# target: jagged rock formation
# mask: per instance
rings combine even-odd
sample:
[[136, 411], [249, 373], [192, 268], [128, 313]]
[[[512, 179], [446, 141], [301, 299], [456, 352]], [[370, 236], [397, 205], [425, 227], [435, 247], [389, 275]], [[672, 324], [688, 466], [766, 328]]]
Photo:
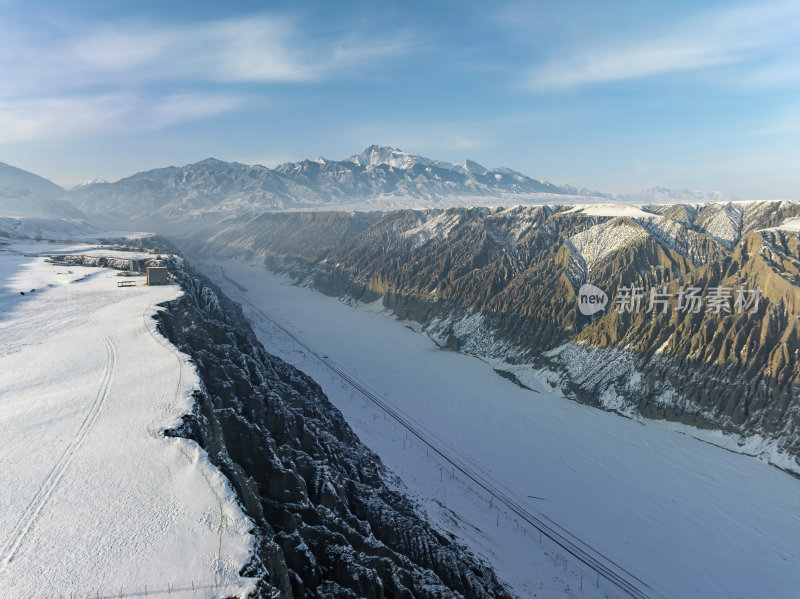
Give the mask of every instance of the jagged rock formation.
[[241, 313], [240, 307], [222, 294], [219, 289], [191, 269], [173, 262], [170, 267], [186, 294], [169, 304], [158, 317], [161, 332], [194, 360], [204, 387], [197, 393], [194, 412], [174, 434], [195, 439], [228, 478], [255, 524], [257, 551], [245, 574], [261, 577], [258, 597], [385, 598], [507, 598], [511, 596], [490, 570], [478, 562], [463, 548], [433, 530], [416, 512], [409, 500], [386, 484], [388, 475], [379, 458], [360, 442], [314, 381], [264, 350]]
[[[157, 266], [161, 266], [166, 262], [160, 255], [149, 258], [128, 259], [109, 256], [93, 256], [82, 254], [56, 254], [50, 256], [48, 259], [51, 263], [69, 265], [75, 264], [92, 267], [106, 267], [122, 271], [126, 271], [121, 274], [125, 274], [129, 271], [140, 273], [144, 272], [147, 267]], [[170, 265], [174, 263], [174, 259], [169, 261]]]
[[[747, 437], [757, 433], [774, 441], [776, 449], [800, 457], [800, 235], [797, 227], [800, 203], [784, 201], [631, 207], [591, 207], [553, 206], [402, 211], [378, 215], [329, 214], [322, 220], [294, 214], [268, 215], [228, 225], [209, 241], [189, 249], [222, 256], [246, 256], [309, 281], [322, 292], [370, 301], [379, 297], [399, 315], [420, 321], [434, 338], [462, 350], [514, 362], [532, 362], [559, 374], [561, 390], [576, 399], [609, 409], [726, 431]], [[586, 281], [606, 291], [613, 305], [592, 317], [577, 311], [577, 290]], [[717, 312], [704, 302], [699, 311], [676, 309], [678, 294], [691, 286], [705, 301], [720, 287], [728, 289], [727, 308]], [[627, 288], [641, 288], [641, 311], [621, 312], [613, 307], [617, 293]], [[759, 304], [736, 312], [738, 290], [762, 290]], [[650, 291], [661, 293], [673, 303], [665, 314], [660, 303], [647, 312]]]

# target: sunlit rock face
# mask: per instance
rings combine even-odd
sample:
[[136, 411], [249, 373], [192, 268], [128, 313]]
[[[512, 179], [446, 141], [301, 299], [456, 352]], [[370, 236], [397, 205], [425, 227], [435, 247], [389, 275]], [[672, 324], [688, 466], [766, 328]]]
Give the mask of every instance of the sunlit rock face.
[[[270, 214], [227, 224], [209, 238], [188, 246], [207, 255], [255, 260], [310, 283], [324, 293], [371, 301], [380, 298], [401, 317], [417, 320], [443, 345], [471, 353], [535, 365], [558, 374], [550, 378], [571, 398], [623, 413], [665, 419], [742, 435], [743, 440], [757, 434], [772, 441], [777, 451], [800, 455], [800, 226], [800, 204], [793, 201], [658, 205], [531, 206], [396, 211], [385, 213]], [[587, 315], [579, 309], [579, 289], [588, 283], [608, 296], [604, 309]]]

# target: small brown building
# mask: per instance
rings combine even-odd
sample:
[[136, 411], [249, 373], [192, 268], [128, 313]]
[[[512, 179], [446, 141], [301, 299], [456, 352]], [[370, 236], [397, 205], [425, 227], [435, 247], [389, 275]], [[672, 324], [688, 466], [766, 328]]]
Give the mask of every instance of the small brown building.
[[168, 283], [168, 269], [165, 267], [147, 267], [146, 271], [147, 279], [147, 285], [162, 285]]

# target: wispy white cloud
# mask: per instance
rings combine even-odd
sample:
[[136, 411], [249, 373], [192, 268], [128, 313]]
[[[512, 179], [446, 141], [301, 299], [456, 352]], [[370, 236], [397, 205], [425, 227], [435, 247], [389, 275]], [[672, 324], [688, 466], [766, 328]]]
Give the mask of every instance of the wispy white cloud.
[[775, 64], [762, 65], [757, 68], [741, 74], [739, 78], [740, 86], [744, 89], [768, 89], [788, 85], [797, 85], [800, 81], [800, 47], [791, 55], [786, 57], [786, 61], [781, 61]]
[[154, 98], [143, 98], [135, 94], [116, 93], [66, 97], [27, 98], [18, 100], [0, 100], [0, 142], [5, 144], [112, 134], [148, 129], [154, 129], [224, 113], [240, 105], [241, 101], [238, 97], [202, 94], [190, 94], [170, 95]]
[[254, 16], [189, 25], [125, 24], [82, 30], [78, 25], [74, 31], [43, 44], [32, 35], [27, 37], [9, 29], [0, 31], [5, 42], [0, 41], [0, 68], [17, 76], [7, 83], [13, 88], [24, 89], [56, 84], [64, 87], [169, 81], [186, 81], [242, 83], [247, 82], [290, 82], [314, 80], [330, 76], [343, 69], [362, 66], [409, 51], [410, 45], [402, 36], [379, 40], [351, 36], [343, 40], [318, 41], [312, 32], [304, 31], [291, 19], [284, 17]]
[[379, 40], [351, 35], [345, 39], [319, 39], [288, 17], [260, 15], [185, 25], [171, 25], [155, 23], [73, 24], [68, 29], [55, 27], [46, 37], [42, 32], [0, 23], [0, 73], [4, 74], [0, 95], [0, 142], [36, 140], [102, 131], [128, 129], [132, 126], [153, 128], [215, 115], [240, 107], [254, 93], [244, 85], [306, 82], [327, 79], [408, 51], [410, 47], [401, 36]]
[[[158, 128], [218, 115], [235, 110], [247, 101], [243, 96], [224, 95], [203, 93], [183, 93], [166, 95], [155, 100], [138, 101], [133, 104], [133, 111], [140, 116], [142, 127], [152, 128]], [[124, 120], [123, 123], [135, 123], [137, 119]]]
[[570, 88], [590, 84], [636, 79], [672, 73], [698, 70], [726, 65], [745, 65], [762, 57], [769, 56], [772, 68], [782, 73], [793, 64], [793, 54], [782, 56], [787, 46], [794, 46], [800, 38], [800, 5], [795, 0], [735, 7], [703, 14], [690, 20], [654, 29], [648, 38], [617, 39], [598, 45], [568, 49], [550, 61], [532, 68], [527, 74], [525, 85], [535, 89]]

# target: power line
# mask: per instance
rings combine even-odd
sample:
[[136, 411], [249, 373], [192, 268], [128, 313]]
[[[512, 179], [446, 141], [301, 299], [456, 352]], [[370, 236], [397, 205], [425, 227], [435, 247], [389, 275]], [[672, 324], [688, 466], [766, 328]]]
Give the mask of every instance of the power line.
[[[436, 445], [431, 436], [423, 432], [406, 417], [402, 415], [351, 375], [314, 350], [300, 338], [280, 324], [254, 304], [240, 292], [236, 294], [269, 323], [283, 333], [352, 387], [377, 406], [438, 455], [470, 480], [503, 504], [512, 512], [532, 526], [562, 549], [629, 595], [637, 599], [646, 599], [660, 596], [645, 582], [604, 554], [542, 514], [541, 518], [531, 513], [502, 490], [483, 472], [466, 464], [459, 458]], [[218, 267], [223, 278], [240, 290], [240, 285], [228, 277], [223, 268]]]

